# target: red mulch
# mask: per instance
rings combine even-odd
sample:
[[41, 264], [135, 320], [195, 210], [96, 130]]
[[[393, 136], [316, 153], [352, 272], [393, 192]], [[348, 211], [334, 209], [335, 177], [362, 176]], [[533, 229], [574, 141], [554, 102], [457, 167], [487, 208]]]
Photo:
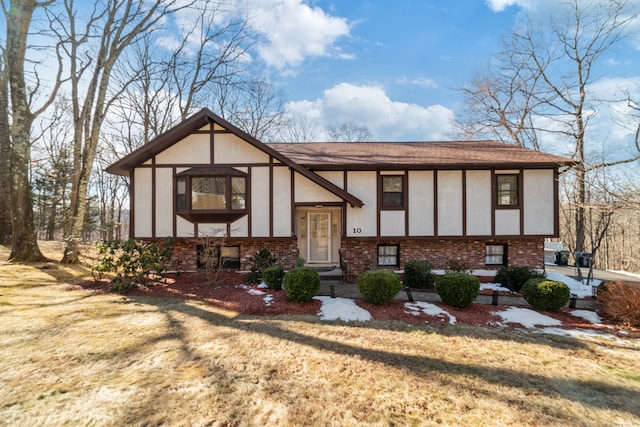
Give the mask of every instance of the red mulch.
[[[152, 296], [194, 299], [205, 301], [213, 306], [243, 314], [270, 316], [283, 314], [298, 315], [302, 314], [317, 315], [322, 303], [316, 300], [306, 303], [289, 302], [283, 290], [260, 289], [245, 284], [245, 275], [233, 272], [221, 272], [214, 282], [201, 273], [183, 273], [177, 276], [172, 274], [163, 282], [155, 283], [148, 287], [135, 289], [127, 293], [128, 296]], [[362, 299], [355, 299], [358, 305], [369, 312], [374, 320], [396, 320], [415, 325], [427, 323], [432, 326], [444, 326], [449, 324], [449, 316], [432, 316], [421, 312], [417, 316], [406, 308], [404, 300], [393, 300], [387, 305], [374, 305]], [[465, 309], [457, 309], [441, 303], [430, 303], [438, 306], [455, 317], [457, 325], [473, 325], [487, 327], [505, 327], [502, 318], [493, 313], [505, 310], [510, 306], [504, 305], [473, 304]], [[629, 328], [613, 325], [594, 325], [581, 318], [570, 315], [571, 309], [563, 309], [556, 313], [543, 313], [561, 321], [565, 329], [576, 328], [598, 330], [625, 338], [640, 338], [640, 328]], [[79, 284], [85, 290], [97, 293], [111, 293], [111, 282], [104, 279], [96, 282], [92, 281]], [[263, 291], [264, 295], [254, 295], [249, 292]], [[270, 296], [270, 301], [265, 300], [265, 296]], [[521, 325], [508, 325], [515, 328]]]

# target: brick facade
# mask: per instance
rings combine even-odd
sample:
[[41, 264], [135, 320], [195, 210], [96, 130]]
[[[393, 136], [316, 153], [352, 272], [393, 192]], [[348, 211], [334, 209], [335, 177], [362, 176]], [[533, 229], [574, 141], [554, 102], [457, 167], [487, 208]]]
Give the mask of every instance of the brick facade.
[[472, 270], [497, 270], [497, 266], [486, 266], [485, 261], [485, 247], [486, 243], [507, 244], [507, 265], [525, 265], [537, 269], [544, 269], [544, 238], [538, 239], [515, 239], [506, 241], [484, 240], [417, 240], [369, 239], [365, 240], [343, 239], [341, 243], [344, 261], [348, 267], [348, 275], [352, 278], [369, 269], [379, 268], [377, 262], [377, 248], [379, 244], [390, 245], [399, 245], [400, 266], [394, 269], [403, 269], [405, 262], [413, 260], [425, 260], [430, 262], [435, 270], [444, 270], [448, 260], [460, 260], [466, 262]]
[[[277, 240], [269, 239], [262, 240], [258, 239], [246, 240], [226, 240], [219, 239], [219, 242], [211, 242], [208, 244], [221, 244], [227, 246], [240, 246], [240, 271], [251, 270], [251, 265], [250, 258], [257, 252], [262, 249], [268, 249], [278, 259], [277, 263], [287, 269], [293, 268], [298, 251], [296, 239], [281, 239]], [[205, 243], [201, 240], [193, 239], [182, 239], [174, 241], [174, 254], [173, 259], [179, 263], [179, 268], [184, 271], [192, 271], [197, 269], [197, 246]]]

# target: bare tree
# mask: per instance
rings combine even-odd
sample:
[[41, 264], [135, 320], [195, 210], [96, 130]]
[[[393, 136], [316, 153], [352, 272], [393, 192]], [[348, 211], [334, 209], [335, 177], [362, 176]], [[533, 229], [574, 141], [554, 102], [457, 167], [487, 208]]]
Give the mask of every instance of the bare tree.
[[[575, 206], [575, 249], [582, 252], [585, 248], [585, 241], [587, 233], [585, 211], [587, 204], [587, 173], [610, 165], [632, 162], [640, 157], [640, 152], [624, 159], [594, 164], [589, 164], [586, 158], [585, 144], [590, 122], [597, 110], [596, 105], [603, 101], [596, 98], [592, 88], [599, 78], [597, 70], [604, 55], [626, 35], [628, 24], [638, 16], [632, 0], [613, 0], [605, 2], [587, 2], [580, 0], [570, 0], [562, 4], [565, 13], [550, 17], [548, 27], [544, 29], [532, 22], [521, 28], [513, 31], [501, 58], [500, 78], [492, 79], [489, 85], [490, 89], [480, 99], [479, 106], [492, 121], [489, 126], [503, 129], [510, 128], [515, 129], [513, 143], [523, 144], [519, 135], [537, 135], [534, 140], [539, 140], [542, 133], [575, 148], [569, 153], [576, 161], [571, 201]], [[475, 83], [472, 87], [482, 87], [483, 83]]]
[[39, 261], [45, 259], [38, 246], [35, 228], [31, 185], [29, 179], [29, 167], [31, 159], [31, 132], [34, 119], [40, 114], [53, 102], [61, 81], [62, 66], [58, 63], [58, 75], [48, 97], [38, 109], [32, 109], [33, 100], [41, 93], [41, 83], [35, 67], [31, 71], [31, 86], [27, 85], [25, 65], [29, 48], [27, 41], [33, 15], [35, 10], [50, 5], [52, 1], [40, 2], [33, 0], [18, 0], [10, 2], [8, 6], [2, 1], [2, 9], [6, 24], [6, 46], [4, 59], [6, 82], [8, 86], [8, 108], [4, 112], [7, 117], [2, 119], [1, 126], [8, 126], [8, 138], [0, 140], [4, 147], [9, 144], [10, 157], [9, 161], [11, 182], [10, 191], [10, 198], [12, 225], [12, 248], [9, 260], [17, 262]]
[[335, 124], [329, 125], [327, 129], [329, 137], [332, 141], [341, 142], [370, 142], [375, 140], [375, 136], [367, 126], [359, 125], [352, 121], [346, 121], [339, 124]]
[[[6, 50], [0, 45], [0, 200], [6, 201], [10, 200], [11, 194], [11, 174], [9, 161], [11, 153], [11, 146], [8, 105], [9, 107], [7, 66], [6, 68], [5, 61]], [[2, 203], [0, 206], [0, 244], [5, 244], [10, 243], [12, 234], [11, 229], [11, 203]]]
[[271, 135], [271, 141], [276, 142], [310, 142], [319, 141], [323, 133], [322, 130], [318, 124], [304, 115], [289, 114], [285, 119], [283, 125], [275, 135]]
[[134, 43], [144, 34], [152, 30], [163, 19], [177, 10], [188, 7], [191, 3], [174, 0], [108, 0], [104, 3], [95, 3], [87, 21], [83, 23], [77, 21], [77, 11], [73, 0], [63, 0], [63, 13], [49, 12], [51, 27], [59, 39], [70, 65], [71, 98], [74, 126], [74, 140], [72, 190], [69, 222], [66, 228], [66, 246], [62, 262], [79, 263], [79, 246], [86, 218], [88, 186], [100, 138], [100, 132], [110, 106], [122, 94], [123, 86], [111, 87], [110, 81], [116, 65], [126, 48]]

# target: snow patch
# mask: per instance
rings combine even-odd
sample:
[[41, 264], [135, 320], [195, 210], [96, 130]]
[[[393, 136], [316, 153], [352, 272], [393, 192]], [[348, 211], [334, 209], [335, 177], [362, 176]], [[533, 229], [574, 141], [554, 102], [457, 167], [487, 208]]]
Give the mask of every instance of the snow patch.
[[592, 287], [597, 286], [602, 282], [597, 279], [590, 280], [590, 284], [588, 286], [584, 283], [572, 278], [562, 274], [553, 272], [546, 273], [546, 278], [550, 280], [562, 282], [566, 284], [569, 288], [571, 294], [576, 294], [580, 298], [591, 297], [593, 293]]
[[602, 325], [602, 318], [596, 313], [592, 311], [586, 310], [574, 310], [569, 313], [573, 316], [581, 318], [595, 325]]
[[563, 326], [561, 321], [551, 317], [543, 315], [535, 311], [526, 308], [514, 307], [510, 307], [503, 311], [494, 312], [490, 313], [499, 316], [507, 323], [518, 323], [527, 328], [534, 328], [538, 326]]
[[250, 289], [247, 289], [247, 293], [251, 295], [265, 295], [266, 293], [266, 292], [256, 289], [252, 288], [248, 288]]
[[322, 306], [318, 312], [318, 316], [323, 320], [363, 321], [368, 321], [372, 320], [371, 314], [367, 311], [357, 305], [353, 299], [343, 298], [333, 298], [325, 296], [317, 296], [313, 298], [322, 302]]
[[438, 306], [427, 302], [418, 301], [416, 302], [409, 302], [405, 303], [405, 306], [409, 311], [406, 312], [416, 316], [420, 314], [421, 310], [425, 314], [432, 316], [441, 317], [445, 316], [449, 318], [449, 324], [456, 324], [457, 320], [455, 316], [452, 315]]

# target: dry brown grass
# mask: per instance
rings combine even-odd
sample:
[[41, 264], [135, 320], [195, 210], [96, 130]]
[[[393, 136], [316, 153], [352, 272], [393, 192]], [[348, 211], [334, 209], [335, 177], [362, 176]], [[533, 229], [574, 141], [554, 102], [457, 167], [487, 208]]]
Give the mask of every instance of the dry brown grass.
[[602, 284], [598, 289], [598, 301], [601, 313], [603, 317], [614, 322], [629, 326], [640, 326], [640, 288], [639, 284], [619, 282], [607, 282]]
[[[68, 285], [90, 274], [86, 268], [61, 266], [57, 264], [13, 265], [1, 261], [0, 270], [0, 425], [303, 425], [640, 425], [640, 347], [637, 342], [588, 341], [469, 327], [434, 329], [427, 326], [412, 327], [396, 322], [344, 323], [319, 321], [316, 316], [276, 317], [243, 316], [196, 301], [169, 298], [92, 294]], [[8, 249], [0, 247], [0, 259], [6, 259]]]

